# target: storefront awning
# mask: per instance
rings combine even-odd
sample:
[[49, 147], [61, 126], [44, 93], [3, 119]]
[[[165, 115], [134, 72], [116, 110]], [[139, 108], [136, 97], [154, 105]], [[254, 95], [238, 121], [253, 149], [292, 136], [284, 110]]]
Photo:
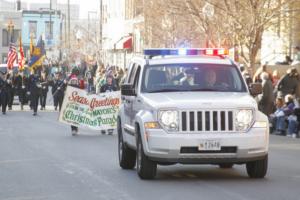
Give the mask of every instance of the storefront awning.
[[132, 49], [132, 36], [128, 36], [121, 38], [115, 45], [115, 49], [117, 50], [128, 49]]

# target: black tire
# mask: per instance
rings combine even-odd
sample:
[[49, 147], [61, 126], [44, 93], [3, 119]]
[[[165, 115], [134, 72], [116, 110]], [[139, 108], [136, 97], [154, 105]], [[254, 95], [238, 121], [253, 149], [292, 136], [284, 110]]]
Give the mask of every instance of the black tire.
[[222, 169], [228, 169], [232, 168], [234, 164], [232, 163], [221, 163], [223, 164], [219, 164], [219, 167]]
[[268, 154], [264, 159], [250, 162], [246, 163], [246, 167], [248, 175], [251, 178], [264, 178], [267, 172], [268, 166]]
[[136, 152], [132, 149], [129, 148], [124, 142], [123, 137], [121, 123], [119, 119], [118, 122], [117, 126], [118, 136], [118, 150], [119, 160], [119, 164], [122, 169], [132, 169], [135, 167], [136, 161]]
[[140, 178], [143, 179], [151, 179], [155, 178], [157, 169], [157, 163], [154, 162], [150, 160], [149, 159], [144, 153], [142, 142], [141, 137], [140, 139], [140, 135], [138, 132], [137, 143], [137, 156], [136, 161], [137, 159], [137, 172]]

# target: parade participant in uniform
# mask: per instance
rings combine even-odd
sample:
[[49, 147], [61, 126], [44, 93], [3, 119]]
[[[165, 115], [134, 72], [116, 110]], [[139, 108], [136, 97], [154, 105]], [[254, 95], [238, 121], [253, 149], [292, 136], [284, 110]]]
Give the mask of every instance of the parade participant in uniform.
[[36, 70], [35, 69], [34, 74], [32, 74], [29, 78], [29, 90], [31, 98], [31, 103], [33, 110], [33, 115], [36, 116], [37, 114], [38, 105], [39, 101], [39, 98], [41, 94], [42, 88], [41, 82], [41, 78]]
[[13, 78], [13, 73], [11, 70], [7, 75], [6, 79], [8, 84], [8, 110], [12, 110], [12, 108], [14, 97], [15, 90], [13, 81], [14, 77]]
[[24, 105], [26, 101], [26, 95], [28, 83], [28, 80], [26, 76], [25, 76], [23, 71], [19, 71], [18, 75], [15, 77], [14, 82], [16, 88], [16, 92], [18, 93], [20, 105], [21, 105], [21, 110], [23, 110]]
[[[113, 85], [114, 80], [112, 75], [108, 75], [106, 79], [106, 84], [105, 84], [101, 87], [100, 92], [103, 93], [117, 91], [117, 87], [114, 83]], [[109, 135], [112, 135], [113, 133], [113, 129], [109, 129], [108, 132]], [[104, 129], [103, 131], [101, 131], [102, 134], [106, 134], [105, 133]]]
[[[68, 82], [68, 86], [69, 85], [73, 87], [80, 88], [78, 76], [80, 72], [79, 71], [77, 68], [74, 68], [72, 71], [72, 76], [71, 74], [70, 78]], [[71, 126], [72, 135], [74, 136], [78, 134], [78, 127], [74, 126]]]
[[57, 110], [58, 104], [58, 99], [56, 93], [57, 87], [57, 83], [59, 80], [59, 73], [55, 73], [54, 78], [50, 83], [52, 95], [53, 96], [54, 106], [55, 110]]
[[41, 77], [41, 82], [42, 88], [40, 100], [41, 108], [41, 110], [45, 110], [46, 105], [47, 95], [49, 88], [49, 84], [47, 79], [46, 72], [42, 72]]
[[[54, 88], [56, 88], [55, 92], [53, 94], [54, 100], [55, 98], [59, 107], [59, 111], [60, 111], [62, 106], [66, 84], [67, 83], [65, 79], [64, 81], [62, 74], [60, 73], [59, 72], [58, 79], [54, 84]], [[57, 110], [57, 104], [55, 107], [55, 110]]]
[[5, 74], [0, 73], [1, 74], [0, 79], [0, 96], [1, 102], [0, 102], [2, 109], [2, 114], [5, 115], [6, 113], [7, 106], [8, 102], [9, 91], [8, 87], [9, 89], [9, 83], [7, 81], [7, 75]]

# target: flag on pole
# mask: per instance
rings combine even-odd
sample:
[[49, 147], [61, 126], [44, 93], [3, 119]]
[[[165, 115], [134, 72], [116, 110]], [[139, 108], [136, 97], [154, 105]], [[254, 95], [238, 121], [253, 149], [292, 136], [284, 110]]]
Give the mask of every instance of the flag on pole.
[[42, 38], [42, 36], [41, 35], [37, 43], [37, 44], [33, 49], [29, 63], [29, 65], [31, 68], [32, 69], [36, 69], [38, 67], [42, 66], [43, 61], [45, 57], [46, 52], [44, 46], [44, 42]]
[[30, 56], [32, 56], [34, 50], [33, 37], [31, 33], [30, 38]]
[[25, 59], [22, 43], [22, 38], [20, 34], [19, 43], [19, 48], [20, 58], [18, 62], [19, 70], [22, 71], [24, 70]]
[[17, 53], [15, 44], [13, 42], [13, 36], [12, 34], [11, 38], [9, 50], [7, 58], [7, 68], [10, 70], [14, 69], [13, 68], [13, 64], [17, 58]]

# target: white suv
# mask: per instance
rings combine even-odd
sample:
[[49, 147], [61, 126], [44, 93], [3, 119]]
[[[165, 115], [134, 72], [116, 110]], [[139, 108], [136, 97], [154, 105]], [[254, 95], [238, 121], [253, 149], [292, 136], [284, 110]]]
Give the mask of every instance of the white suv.
[[121, 86], [122, 98], [122, 103], [118, 118], [118, 132], [119, 164], [124, 169], [133, 169], [137, 163], [137, 174], [143, 179], [151, 179], [155, 177], [158, 164], [164, 165], [177, 163], [186, 164], [215, 164], [223, 168], [230, 168], [235, 164], [246, 164], [247, 172], [251, 178], [262, 178], [266, 175], [268, 163], [269, 129], [268, 118], [258, 110], [257, 104], [253, 96], [261, 93], [261, 84], [253, 84], [248, 88], [237, 66], [230, 59], [223, 55], [224, 49], [150, 49], [144, 51], [146, 57], [134, 58], [131, 63], [125, 83]]

